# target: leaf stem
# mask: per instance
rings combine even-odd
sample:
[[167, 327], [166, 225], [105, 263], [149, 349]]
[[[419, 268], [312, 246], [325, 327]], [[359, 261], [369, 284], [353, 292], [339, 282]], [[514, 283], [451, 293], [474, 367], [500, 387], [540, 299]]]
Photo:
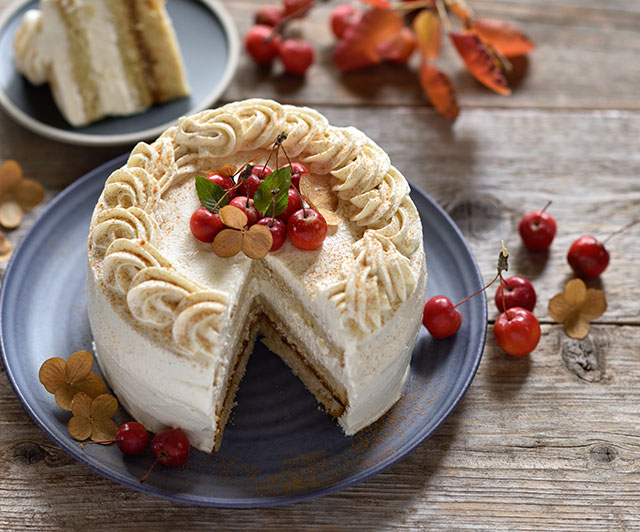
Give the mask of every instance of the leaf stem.
[[434, 9], [434, 4], [433, 0], [415, 0], [410, 2], [396, 3], [391, 7], [395, 11], [412, 11], [416, 9], [426, 8], [427, 9]]
[[439, 17], [442, 21], [443, 25], [448, 33], [452, 32], [453, 28], [450, 20], [447, 13], [446, 8], [442, 0], [435, 0], [435, 4]]

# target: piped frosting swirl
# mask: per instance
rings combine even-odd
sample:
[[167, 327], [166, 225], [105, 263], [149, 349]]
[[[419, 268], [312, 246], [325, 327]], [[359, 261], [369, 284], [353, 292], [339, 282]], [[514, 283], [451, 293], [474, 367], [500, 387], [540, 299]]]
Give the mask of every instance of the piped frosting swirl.
[[333, 176], [339, 202], [350, 221], [365, 229], [363, 235], [353, 246], [353, 258], [341, 273], [341, 278], [325, 289], [325, 295], [340, 312], [342, 325], [362, 336], [382, 327], [396, 306], [406, 300], [416, 285], [418, 272], [411, 265], [411, 259], [418, 249], [422, 237], [417, 210], [409, 198], [409, 187], [403, 176], [392, 166], [386, 153], [358, 129], [331, 127], [322, 115], [311, 109], [278, 104], [274, 101], [253, 99], [230, 104], [183, 118], [152, 144], [138, 143], [125, 166], [110, 175], [94, 218], [90, 238], [91, 251], [103, 260], [104, 281], [109, 288], [126, 298], [128, 309], [139, 322], [153, 328], [170, 328], [177, 349], [185, 354], [210, 353], [218, 339], [221, 321], [228, 312], [224, 296], [192, 282], [172, 268], [156, 247], [158, 227], [152, 215], [164, 192], [177, 183], [197, 173], [205, 161], [218, 161], [237, 153], [265, 149], [272, 145], [279, 133], [286, 132], [288, 137], [284, 144], [288, 153], [306, 166], [312, 174]]

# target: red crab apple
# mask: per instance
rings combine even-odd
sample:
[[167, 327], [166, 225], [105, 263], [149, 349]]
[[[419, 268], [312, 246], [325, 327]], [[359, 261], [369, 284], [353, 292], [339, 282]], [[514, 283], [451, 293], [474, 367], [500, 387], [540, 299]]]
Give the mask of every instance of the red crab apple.
[[288, 193], [288, 201], [286, 209], [280, 214], [276, 218], [285, 222], [288, 220], [293, 213], [301, 209], [303, 205], [302, 200], [300, 196], [297, 191], [293, 188], [289, 188]]
[[536, 294], [532, 283], [524, 277], [520, 276], [513, 276], [502, 281], [496, 292], [494, 300], [497, 308], [502, 312], [506, 309], [516, 307], [521, 307], [533, 312], [536, 302]]
[[242, 210], [246, 215], [248, 220], [246, 225], [249, 227], [256, 223], [261, 217], [261, 215], [255, 207], [254, 204], [254, 200], [245, 196], [237, 196], [230, 201], [229, 204], [238, 208]]
[[151, 445], [151, 449], [156, 459], [146, 474], [140, 481], [141, 483], [146, 481], [156, 464], [159, 462], [167, 467], [177, 467], [183, 465], [189, 456], [190, 446], [189, 440], [182, 430], [178, 429], [167, 429], [157, 434], [153, 439]]
[[343, 4], [335, 7], [332, 12], [330, 18], [331, 29], [336, 38], [340, 39], [348, 28], [356, 24], [361, 18], [361, 12], [351, 5]]
[[254, 197], [257, 190], [266, 176], [272, 173], [271, 169], [264, 165], [256, 165], [251, 168], [251, 172], [248, 178], [244, 179], [241, 178], [238, 186], [236, 190], [237, 195], [246, 196], [250, 198]]
[[569, 264], [577, 276], [584, 278], [595, 278], [602, 274], [607, 267], [609, 263], [610, 256], [603, 243], [598, 241], [595, 237], [588, 235], [580, 237], [572, 243], [568, 252], [567, 259]]
[[549, 248], [554, 238], [557, 229], [555, 219], [543, 209], [542, 211], [538, 210], [526, 214], [521, 220], [518, 227], [523, 243], [527, 249], [534, 251], [543, 251]]
[[258, 8], [255, 14], [255, 23], [258, 25], [263, 25], [271, 27], [275, 27], [282, 21], [283, 15], [283, 10], [279, 6], [271, 4], [265, 4]]
[[237, 193], [237, 189], [234, 189], [235, 185], [234, 181], [230, 177], [220, 174], [214, 173], [207, 176], [206, 179], [218, 185], [227, 191], [230, 198], [235, 197]]
[[434, 338], [439, 339], [443, 339], [453, 335], [458, 331], [462, 322], [462, 315], [455, 307], [449, 298], [442, 295], [438, 295], [429, 299], [425, 305], [423, 313], [423, 324]]
[[301, 249], [310, 250], [314, 250], [321, 246], [326, 236], [328, 230], [326, 221], [322, 215], [313, 209], [309, 208], [302, 208], [292, 214], [287, 221], [287, 232], [292, 244]]
[[295, 162], [291, 164], [291, 184], [297, 189], [299, 189], [299, 184], [301, 175], [308, 173], [308, 171], [305, 166], [300, 163]]
[[308, 41], [301, 39], [287, 39], [280, 44], [279, 51], [280, 57], [283, 63], [285, 71], [288, 73], [301, 76], [304, 75], [313, 62], [314, 58], [314, 51], [311, 45]]
[[218, 232], [224, 228], [224, 226], [218, 214], [210, 211], [206, 207], [201, 207], [192, 214], [190, 221], [190, 228], [192, 233], [195, 238], [203, 242], [209, 243], [212, 242]]
[[279, 52], [280, 36], [273, 33], [273, 28], [266, 25], [254, 25], [248, 32], [245, 37], [245, 46], [248, 53], [257, 64], [266, 65], [271, 64], [277, 56]]
[[269, 251], [275, 251], [281, 247], [284, 243], [287, 235], [286, 224], [285, 222], [279, 219], [268, 216], [258, 220], [257, 224], [263, 225], [268, 228], [272, 236], [272, 245]]
[[505, 311], [498, 316], [494, 326], [494, 336], [499, 346], [508, 354], [514, 356], [523, 356], [532, 352], [538, 344], [541, 334], [540, 326], [538, 321], [532, 313], [525, 309], [520, 307], [515, 307]]
[[138, 455], [143, 453], [147, 447], [148, 443], [148, 433], [145, 427], [140, 422], [128, 422], [121, 425], [118, 429], [116, 435], [116, 441], [120, 450], [126, 455]]

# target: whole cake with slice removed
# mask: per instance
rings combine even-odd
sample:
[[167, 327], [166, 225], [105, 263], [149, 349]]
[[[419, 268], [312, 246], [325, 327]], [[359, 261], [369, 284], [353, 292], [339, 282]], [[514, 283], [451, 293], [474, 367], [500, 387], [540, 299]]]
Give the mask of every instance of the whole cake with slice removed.
[[[358, 129], [332, 127], [322, 115], [313, 110], [253, 98], [183, 118], [151, 144], [138, 143], [125, 165], [109, 177], [92, 217], [88, 250], [88, 311], [100, 368], [127, 411], [154, 432], [169, 427], [183, 428], [196, 448], [206, 451], [216, 450], [257, 335], [292, 368], [329, 414], [335, 417], [349, 436], [380, 418], [401, 397], [420, 324], [426, 291], [426, 267], [419, 215], [409, 196], [409, 185], [384, 151]], [[238, 192], [252, 165], [265, 165], [275, 143], [284, 149], [277, 166], [301, 164], [308, 170], [303, 182], [321, 188], [335, 200], [329, 230], [322, 245], [312, 250], [298, 248], [289, 237], [279, 249], [256, 259], [248, 247], [233, 256], [218, 256], [220, 231], [211, 245], [195, 238], [190, 229], [191, 216], [202, 206], [196, 183], [219, 169], [236, 169], [232, 190]], [[222, 201], [207, 208], [217, 213]]]
[[14, 51], [17, 68], [32, 83], [38, 85], [49, 81], [56, 104], [67, 121], [74, 126], [83, 126], [107, 116], [132, 114], [145, 110], [155, 103], [163, 103], [189, 94], [185, 71], [173, 27], [166, 11], [164, 0], [41, 0], [40, 9], [26, 11], [14, 38]]

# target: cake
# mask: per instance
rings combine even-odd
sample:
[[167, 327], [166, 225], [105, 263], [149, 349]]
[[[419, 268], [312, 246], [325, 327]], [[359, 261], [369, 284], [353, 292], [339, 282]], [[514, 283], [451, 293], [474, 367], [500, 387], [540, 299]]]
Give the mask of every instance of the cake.
[[[332, 127], [323, 115], [309, 108], [282, 105], [270, 100], [250, 99], [182, 118], [151, 144], [138, 143], [125, 165], [110, 175], [92, 216], [88, 247], [88, 310], [99, 366], [128, 413], [154, 432], [170, 427], [182, 428], [195, 448], [205, 451], [217, 450], [239, 384], [258, 333], [269, 348], [281, 357], [349, 436], [376, 421], [401, 397], [420, 324], [426, 291], [426, 267], [419, 214], [409, 196], [409, 185], [382, 149], [355, 127]], [[281, 248], [256, 261], [241, 253], [231, 258], [216, 257], [210, 245], [197, 241], [189, 231], [190, 216], [200, 205], [194, 182], [196, 175], [206, 175], [228, 164], [262, 163], [281, 132], [288, 134], [282, 145], [292, 161], [305, 165], [312, 179], [328, 180], [337, 199], [338, 225], [315, 251], [298, 249], [287, 240]]]
[[155, 103], [161, 103], [188, 95], [189, 91], [184, 68], [172, 24], [165, 9], [164, 0], [42, 0], [38, 10], [30, 10], [25, 13], [14, 38], [15, 61], [18, 69], [32, 83], [37, 85], [49, 82], [57, 106], [67, 121], [74, 126], [82, 126], [111, 115], [129, 115], [145, 110]]

